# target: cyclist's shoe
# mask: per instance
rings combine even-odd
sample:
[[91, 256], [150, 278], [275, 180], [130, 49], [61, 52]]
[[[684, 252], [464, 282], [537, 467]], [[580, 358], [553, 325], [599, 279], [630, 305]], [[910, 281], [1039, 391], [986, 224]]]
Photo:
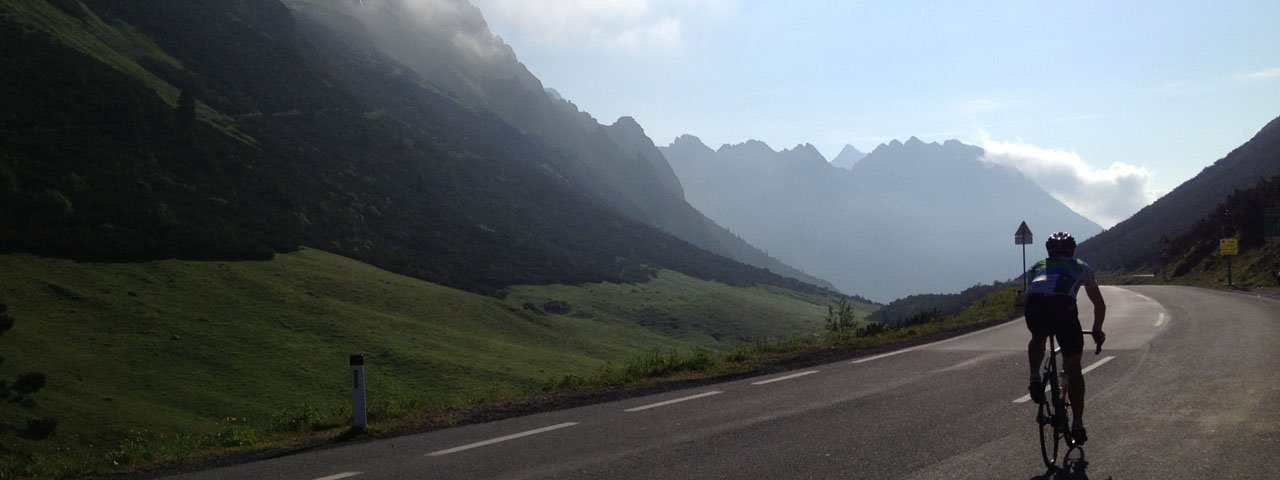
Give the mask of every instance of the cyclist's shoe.
[[1042, 404], [1046, 403], [1045, 390], [1044, 385], [1042, 381], [1032, 381], [1029, 385], [1028, 390], [1032, 401], [1038, 404]]
[[1076, 445], [1083, 445], [1088, 439], [1085, 428], [1081, 426], [1074, 426], [1071, 430], [1071, 434], [1074, 441]]

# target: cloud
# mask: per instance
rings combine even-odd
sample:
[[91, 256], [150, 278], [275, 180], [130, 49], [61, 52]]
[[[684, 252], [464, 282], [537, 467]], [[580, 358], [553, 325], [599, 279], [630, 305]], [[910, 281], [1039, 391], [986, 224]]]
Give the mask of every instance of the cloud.
[[721, 14], [734, 8], [737, 0], [476, 0], [477, 4], [491, 20], [508, 24], [517, 29], [519, 34], [544, 45], [561, 46], [573, 46], [624, 52], [669, 52], [682, 50], [685, 41], [686, 21], [690, 18]]
[[1254, 81], [1261, 80], [1267, 80], [1280, 78], [1280, 67], [1273, 68], [1250, 72], [1243, 72], [1236, 75], [1237, 79]]
[[426, 35], [444, 38], [461, 51], [468, 52], [480, 60], [491, 60], [509, 55], [509, 49], [502, 41], [490, 32], [479, 9], [464, 0], [359, 0], [356, 12], [368, 18], [376, 14], [386, 5], [402, 4], [409, 20], [422, 27], [421, 31]]
[[1109, 228], [1152, 202], [1157, 198], [1149, 188], [1151, 173], [1143, 168], [1117, 162], [1102, 170], [1090, 167], [1077, 153], [1059, 149], [1048, 149], [1026, 144], [992, 140], [987, 133], [981, 132], [987, 161], [1016, 168], [1034, 180], [1051, 195], [1085, 217]]

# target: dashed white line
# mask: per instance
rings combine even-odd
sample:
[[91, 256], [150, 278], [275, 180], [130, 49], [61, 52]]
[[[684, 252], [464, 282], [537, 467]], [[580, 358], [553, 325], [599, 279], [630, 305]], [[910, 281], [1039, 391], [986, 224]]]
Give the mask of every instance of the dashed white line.
[[[1097, 368], [1115, 358], [1114, 356], [1109, 356], [1101, 359], [1089, 366], [1082, 369], [1082, 375], [1091, 371]], [[1031, 400], [1030, 393], [1013, 401], [1013, 403], [1025, 403]], [[1046, 392], [1048, 388], [1046, 383]]]
[[1108, 356], [1101, 359], [1089, 366], [1082, 369], [1082, 374], [1087, 373], [1097, 368], [1115, 358], [1114, 356]]
[[815, 370], [813, 371], [807, 371], [785, 376], [766, 380], [759, 381], [749, 384], [752, 385], [763, 385], [775, 382], [783, 381], [818, 373], [820, 372]]
[[576, 422], [568, 422], [555, 425], [501, 437], [435, 452], [429, 454], [429, 456], [438, 456], [455, 453], [471, 449], [489, 445], [547, 432], [578, 425]]
[[627, 412], [635, 412], [660, 407], [682, 402], [710, 396], [717, 395], [723, 393], [722, 391], [710, 391], [703, 393], [652, 404], [624, 410]]
[[356, 476], [362, 474], [362, 472], [356, 472], [345, 472], [315, 479], [313, 480], [338, 480], [342, 479]]
[[1160, 327], [1164, 322], [1166, 318], [1166, 316], [1164, 313], [1160, 313], [1157, 320], [1155, 324], [1156, 327]]

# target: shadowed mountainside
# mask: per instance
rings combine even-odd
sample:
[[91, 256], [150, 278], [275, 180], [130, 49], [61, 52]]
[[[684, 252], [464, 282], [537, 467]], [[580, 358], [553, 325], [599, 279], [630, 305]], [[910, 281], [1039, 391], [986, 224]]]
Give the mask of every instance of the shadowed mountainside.
[[1235, 191], [1249, 188], [1280, 173], [1280, 117], [1270, 122], [1248, 141], [1153, 203], [1106, 231], [1080, 245], [1080, 255], [1101, 269], [1148, 271], [1159, 263], [1163, 246], [1159, 242], [1163, 237], [1173, 238], [1187, 233], [1196, 222], [1209, 215]]
[[307, 244], [437, 283], [485, 293], [515, 283], [568, 283], [645, 280], [659, 267], [737, 285], [765, 283], [807, 290], [813, 287], [717, 256], [618, 213], [584, 190], [586, 180], [569, 172], [565, 154], [524, 133], [486, 111], [463, 105], [408, 69], [374, 50], [359, 36], [314, 22], [271, 0], [226, 2], [106, 0], [92, 3], [3, 0], [0, 36], [6, 68], [0, 71], [0, 86], [24, 95], [4, 95], [0, 102], [0, 249], [85, 258], [128, 260], [155, 258], [263, 258]]
[[362, 48], [390, 57], [463, 104], [487, 110], [536, 141], [544, 143], [556, 162], [557, 172], [585, 194], [612, 209], [708, 251], [816, 285], [833, 288], [830, 283], [790, 267], [736, 237], [689, 205], [670, 165], [635, 120], [625, 116], [607, 127], [557, 94], [544, 88], [541, 82], [520, 63], [511, 48], [490, 32], [479, 10], [464, 0], [413, 2], [401, 0], [287, 0], [301, 15], [359, 41]]

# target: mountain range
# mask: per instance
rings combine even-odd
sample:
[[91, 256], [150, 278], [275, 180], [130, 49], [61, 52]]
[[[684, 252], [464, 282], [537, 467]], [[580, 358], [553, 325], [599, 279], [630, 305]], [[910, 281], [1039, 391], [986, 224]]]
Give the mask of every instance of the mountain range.
[[721, 224], [789, 264], [831, 281], [841, 289], [882, 301], [918, 293], [958, 291], [981, 282], [1016, 277], [1020, 271], [1020, 251], [1013, 245], [1012, 234], [1024, 220], [1041, 236], [1063, 229], [1085, 239], [1101, 231], [1101, 227], [1064, 206], [1018, 170], [984, 161], [984, 150], [955, 141], [927, 144], [915, 138], [882, 144], [847, 169], [828, 163], [811, 144], [780, 151], [754, 140], [713, 150], [694, 137], [686, 134], [662, 149], [680, 179], [690, 203]]

